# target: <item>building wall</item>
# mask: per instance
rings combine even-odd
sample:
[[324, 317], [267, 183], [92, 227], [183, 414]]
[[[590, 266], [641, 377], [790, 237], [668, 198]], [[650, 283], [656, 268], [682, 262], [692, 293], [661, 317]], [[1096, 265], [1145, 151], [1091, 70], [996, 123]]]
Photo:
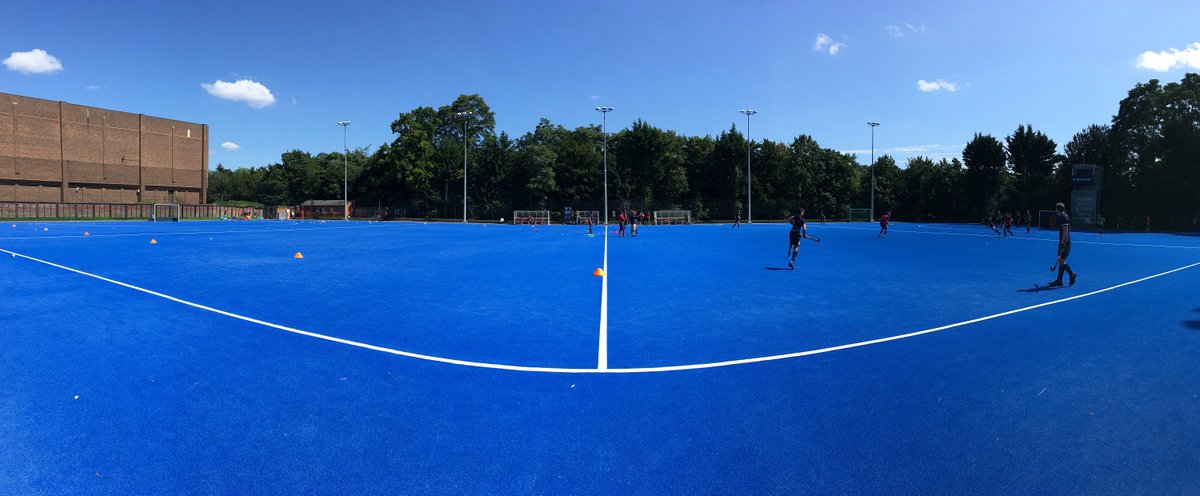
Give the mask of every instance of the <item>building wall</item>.
[[140, 202], [195, 204], [207, 202], [208, 125], [0, 93], [0, 201], [36, 201], [129, 203]]

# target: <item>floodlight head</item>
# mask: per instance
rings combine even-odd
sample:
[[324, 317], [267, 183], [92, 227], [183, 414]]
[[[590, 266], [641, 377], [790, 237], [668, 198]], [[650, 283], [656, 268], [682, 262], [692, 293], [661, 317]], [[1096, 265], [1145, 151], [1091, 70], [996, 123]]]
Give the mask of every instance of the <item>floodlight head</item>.
[[878, 122], [868, 121], [867, 124], [872, 127], [875, 127], [880, 125]]
[[602, 107], [596, 107], [595, 110], [606, 113], [611, 111], [614, 109], [611, 107], [604, 106]]
[[758, 112], [757, 110], [749, 109], [743, 109], [739, 111], [741, 112], [740, 113], [747, 115], [747, 116], [757, 114]]
[[337, 124], [343, 126], [347, 126], [351, 124], [351, 121], [338, 121]]

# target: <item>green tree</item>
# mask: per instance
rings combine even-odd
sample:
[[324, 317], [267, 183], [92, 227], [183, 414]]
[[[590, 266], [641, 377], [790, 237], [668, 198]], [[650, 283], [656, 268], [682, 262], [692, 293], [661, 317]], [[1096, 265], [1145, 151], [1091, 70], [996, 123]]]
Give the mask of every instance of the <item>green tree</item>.
[[1051, 200], [1057, 192], [1054, 181], [1055, 168], [1058, 162], [1057, 147], [1054, 141], [1039, 131], [1034, 131], [1031, 125], [1023, 125], [1006, 138], [1008, 157], [1012, 172], [1015, 186], [1019, 190], [1020, 203], [1023, 208], [1033, 208], [1040, 205], [1052, 204]]
[[1001, 143], [993, 136], [976, 133], [973, 139], [963, 149], [963, 160], [965, 167], [965, 183], [966, 207], [975, 213], [988, 214], [1000, 207], [1007, 173], [1006, 166], [1006, 153]]

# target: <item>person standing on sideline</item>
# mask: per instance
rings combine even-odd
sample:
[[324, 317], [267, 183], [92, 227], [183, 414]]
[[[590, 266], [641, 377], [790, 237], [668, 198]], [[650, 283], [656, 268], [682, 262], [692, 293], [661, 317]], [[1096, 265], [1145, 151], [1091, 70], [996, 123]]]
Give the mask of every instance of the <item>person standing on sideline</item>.
[[619, 237], [625, 237], [625, 232], [626, 216], [624, 212], [620, 212], [617, 217], [619, 226], [618, 234], [619, 232]]
[[734, 222], [732, 226], [732, 228], [740, 228], [741, 223], [741, 219], [740, 210], [735, 213]]
[[1024, 215], [1024, 219], [1025, 225], [1027, 231], [1027, 235], [1031, 233], [1032, 217], [1030, 211], [1027, 209]]
[[788, 265], [789, 269], [794, 270], [794, 261], [798, 253], [800, 238], [807, 238], [806, 223], [803, 215], [805, 210], [801, 207], [796, 213], [789, 217], [788, 222], [791, 226], [789, 234]]
[[1105, 220], [1098, 212], [1095, 221], [1098, 235], [1103, 235], [1103, 231]]
[[1013, 220], [1011, 213], [1005, 212], [1003, 220], [1004, 237], [1012, 236], [1016, 237], [1012, 230]]
[[878, 237], [886, 238], [888, 232], [888, 228], [890, 221], [890, 209], [879, 219], [879, 223], [881, 227]]
[[825, 225], [827, 218], [823, 210], [820, 212], [821, 218], [821, 224]]
[[1056, 261], [1055, 265], [1058, 271], [1057, 278], [1049, 283], [1048, 286], [1053, 287], [1060, 287], [1064, 285], [1062, 280], [1064, 272], [1069, 275], [1069, 285], [1074, 285], [1078, 275], [1068, 266], [1067, 261], [1071, 248], [1070, 227], [1070, 220], [1068, 215], [1065, 211], [1065, 206], [1062, 202], [1055, 204], [1057, 226], [1059, 231], [1059, 241]]
[[1151, 219], [1149, 215], [1148, 214], [1145, 218], [1145, 230], [1146, 232], [1150, 232], [1151, 228]]
[[588, 230], [588, 235], [591, 236], [593, 235], [594, 218], [591, 212], [589, 212], [586, 219], [586, 222]]

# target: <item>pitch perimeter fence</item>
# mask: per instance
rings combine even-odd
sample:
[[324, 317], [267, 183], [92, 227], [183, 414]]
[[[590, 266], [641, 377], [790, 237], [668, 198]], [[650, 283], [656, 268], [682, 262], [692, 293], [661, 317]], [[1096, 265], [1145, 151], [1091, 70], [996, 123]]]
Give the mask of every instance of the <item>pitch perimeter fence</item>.
[[[153, 204], [87, 203], [12, 202], [0, 202], [0, 218], [9, 219], [131, 219], [144, 220], [149, 218], [153, 209]], [[214, 205], [181, 205], [181, 217], [195, 219], [233, 217], [243, 217], [248, 214], [255, 218], [263, 217], [263, 209]]]

